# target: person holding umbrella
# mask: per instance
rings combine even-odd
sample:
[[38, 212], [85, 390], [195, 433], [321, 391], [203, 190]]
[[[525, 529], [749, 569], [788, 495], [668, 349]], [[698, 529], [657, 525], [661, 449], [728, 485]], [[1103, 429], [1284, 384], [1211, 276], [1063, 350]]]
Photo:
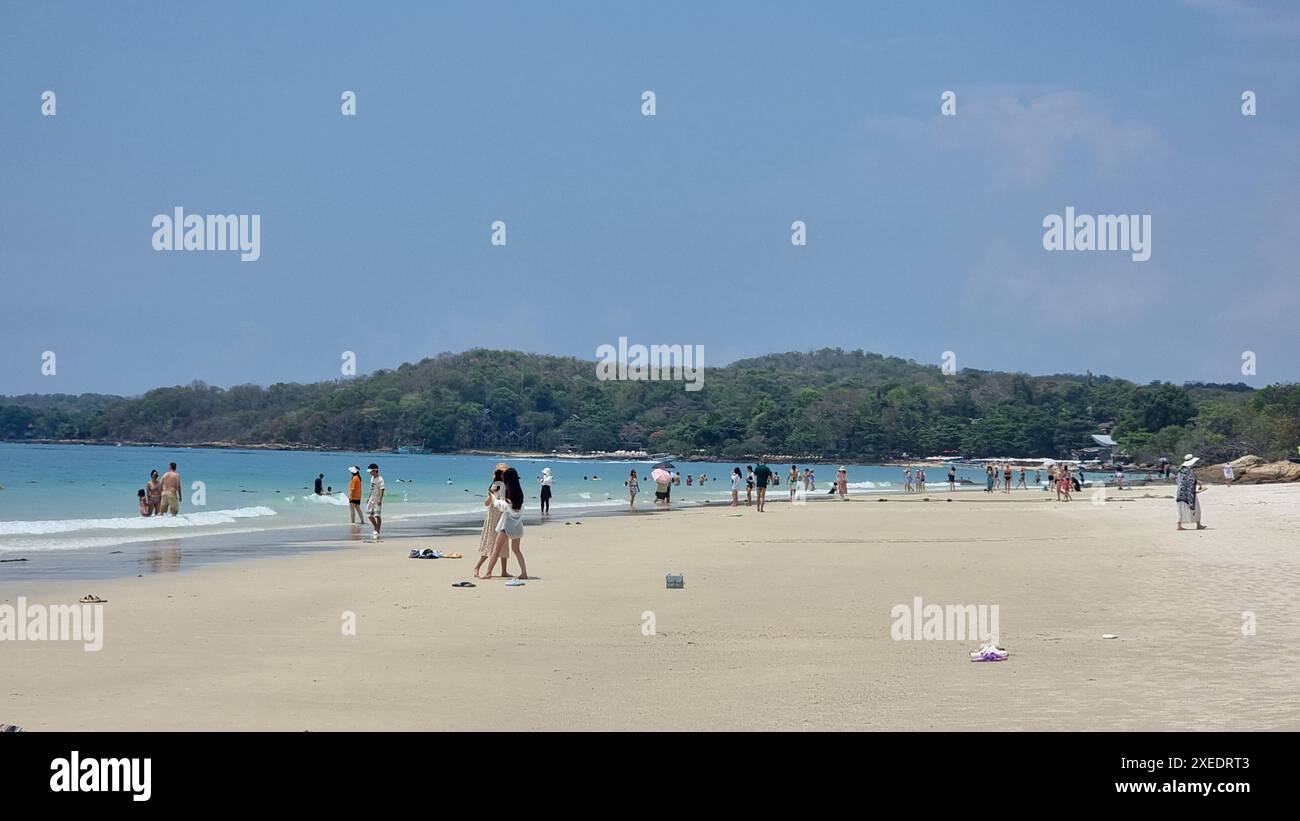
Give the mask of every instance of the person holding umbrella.
[[658, 505], [670, 505], [670, 497], [672, 478], [672, 473], [662, 464], [653, 469], [651, 473], [651, 478], [656, 482], [655, 503]]

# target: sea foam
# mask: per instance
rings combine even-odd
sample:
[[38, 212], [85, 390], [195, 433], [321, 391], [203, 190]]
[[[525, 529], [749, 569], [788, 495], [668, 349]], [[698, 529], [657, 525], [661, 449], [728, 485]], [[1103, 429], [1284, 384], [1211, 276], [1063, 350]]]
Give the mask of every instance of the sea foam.
[[264, 506], [186, 513], [176, 516], [132, 517], [89, 519], [46, 520], [26, 521], [0, 521], [0, 536], [15, 535], [42, 535], [94, 530], [121, 530], [144, 531], [168, 528], [184, 528], [230, 524], [239, 520], [277, 515], [275, 510]]

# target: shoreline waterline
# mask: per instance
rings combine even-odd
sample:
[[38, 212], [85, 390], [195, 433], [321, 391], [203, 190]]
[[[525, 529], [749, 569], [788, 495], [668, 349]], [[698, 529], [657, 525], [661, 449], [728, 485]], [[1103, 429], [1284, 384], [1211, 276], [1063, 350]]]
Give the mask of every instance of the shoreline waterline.
[[[4, 555], [0, 567], [0, 594], [7, 584], [28, 581], [92, 581], [195, 569], [218, 564], [308, 554], [329, 554], [354, 548], [381, 547], [388, 541], [428, 540], [427, 547], [442, 548], [438, 541], [450, 537], [479, 536], [483, 520], [482, 514], [421, 514], [385, 521], [380, 544], [370, 543], [371, 526], [340, 523], [176, 536], [170, 538], [129, 541], [98, 547]], [[526, 529], [580, 524], [583, 519], [641, 518], [647, 516], [670, 516], [677, 511], [730, 509], [730, 501], [706, 500], [675, 501], [667, 509], [639, 497], [637, 509], [630, 512], [626, 504], [559, 508], [544, 519], [536, 508], [526, 509]], [[904, 494], [900, 489], [851, 494], [848, 501], [863, 503], [939, 504], [949, 502], [1007, 503], [1053, 501], [1046, 489], [1034, 487], [1017, 489], [1011, 493], [983, 494], [983, 488], [967, 484], [949, 492], [946, 481], [941, 488]], [[1115, 498], [1115, 502], [1173, 498], [1171, 484], [1130, 487], [1141, 494]], [[802, 504], [828, 504], [841, 502], [837, 495], [824, 490], [808, 495]], [[782, 488], [769, 488], [767, 504], [781, 507], [793, 504]], [[743, 491], [733, 516], [755, 509], [745, 504]]]

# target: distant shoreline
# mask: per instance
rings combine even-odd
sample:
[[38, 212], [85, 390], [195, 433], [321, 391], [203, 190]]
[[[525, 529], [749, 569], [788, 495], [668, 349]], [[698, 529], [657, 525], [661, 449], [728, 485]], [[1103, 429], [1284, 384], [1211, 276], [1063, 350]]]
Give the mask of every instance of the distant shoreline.
[[[472, 449], [414, 454], [397, 454], [390, 450], [368, 451], [351, 451], [347, 448], [281, 443], [240, 444], [228, 442], [170, 443], [127, 441], [118, 442], [81, 440], [25, 439], [21, 440], [0, 440], [0, 444], [112, 447], [118, 446], [155, 448], [303, 452], [348, 452], [393, 455], [480, 456], [536, 460], [581, 461], [616, 461], [634, 463], [645, 463], [657, 461], [651, 454], [642, 458], [616, 453], [563, 454], [545, 452]], [[1006, 461], [1014, 469], [1041, 470], [1043, 462], [1036, 458], [983, 457], [955, 457], [941, 461], [918, 457], [914, 459], [846, 457], [772, 455], [765, 458], [772, 464], [826, 464], [844, 462], [885, 467], [946, 469], [947, 465], [974, 466], [993, 461]], [[758, 457], [751, 454], [737, 457], [706, 455], [673, 458], [682, 462], [719, 464], [756, 463]], [[1219, 464], [1205, 464], [1196, 471], [1202, 480], [1217, 484], [1222, 482]], [[1128, 464], [1126, 468], [1133, 474], [1129, 483], [1139, 482], [1137, 475], [1157, 471], [1158, 465]], [[1284, 483], [1298, 480], [1285, 477], [1261, 479], [1239, 476], [1237, 484]], [[1113, 467], [1089, 466], [1081, 466], [1085, 473], [1111, 474]], [[936, 481], [943, 481], [943, 476], [936, 476]]]
[[[280, 451], [307, 452], [348, 452], [396, 455], [485, 456], [503, 456], [524, 459], [552, 459], [574, 461], [608, 461], [650, 462], [657, 461], [654, 455], [636, 456], [614, 452], [588, 453], [553, 453], [523, 450], [464, 449], [406, 454], [398, 454], [391, 449], [373, 450], [363, 449], [355, 450], [342, 446], [325, 446], [285, 443], [259, 443], [249, 444], [220, 441], [195, 443], [173, 442], [42, 439], [0, 439], [0, 443], [20, 445], [66, 445], [108, 447], [122, 446], [135, 447], [190, 449]], [[693, 462], [734, 463], [738, 461], [756, 461], [758, 456], [752, 455], [729, 457], [712, 455], [674, 456], [676, 460]], [[794, 460], [820, 463], [866, 458], [861, 456], [829, 458], [814, 455], [802, 457], [774, 456], [767, 457], [769, 461], [784, 463]], [[871, 464], [893, 464], [885, 460], [872, 460]]]
[[[244, 444], [220, 441], [198, 443], [82, 440], [25, 439], [21, 440], [0, 440], [3, 444], [72, 445], [107, 447], [122, 446], [160, 448], [312, 452], [348, 452], [396, 455], [493, 456], [523, 459], [550, 459], [570, 461], [612, 461], [645, 462], [657, 461], [652, 454], [639, 458], [617, 453], [551, 453], [524, 450], [520, 451], [477, 449], [464, 449], [442, 452], [397, 454], [390, 450], [351, 450], [347, 447], [278, 443]], [[818, 455], [793, 456], [784, 454], [764, 456], [768, 462], [776, 464], [800, 463], [823, 464], [852, 461], [857, 463], [904, 468], [916, 466], [942, 468], [951, 463], [968, 465], [1000, 457], [955, 457], [941, 461], [928, 461], [924, 456], [913, 459], [883, 458], [870, 458], [862, 456], [839, 456], [829, 457]], [[672, 457], [682, 462], [729, 464], [756, 462], [759, 457], [754, 454], [732, 456], [700, 455]], [[1042, 460], [1035, 458], [1007, 459], [1016, 467], [1041, 468]], [[1144, 466], [1132, 465], [1132, 469], [1143, 470]]]

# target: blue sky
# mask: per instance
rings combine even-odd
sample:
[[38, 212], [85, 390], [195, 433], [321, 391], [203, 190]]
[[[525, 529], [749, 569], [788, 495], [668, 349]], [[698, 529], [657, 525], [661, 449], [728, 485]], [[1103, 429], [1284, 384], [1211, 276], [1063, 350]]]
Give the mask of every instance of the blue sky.
[[[845, 346], [935, 363], [950, 349], [960, 366], [1045, 373], [1089, 371], [1139, 379], [1271, 382], [1300, 380], [1300, 5], [1203, 0], [1195, 2], [840, 4], [548, 4], [391, 4], [225, 3], [201, 10], [160, 4], [0, 3], [0, 323], [0, 392], [132, 392], [199, 379], [220, 385], [336, 378], [342, 350], [356, 351], [361, 372], [480, 345], [586, 357], [622, 335], [637, 343], [704, 344], [707, 365], [773, 351]], [[179, 205], [190, 213], [261, 214], [261, 260], [247, 264], [231, 253], [153, 251], [151, 219]], [[1082, 213], [1151, 214], [1153, 257], [1044, 251], [1042, 219], [1070, 205]], [[957, 117], [939, 115], [942, 91], [957, 93]], [[808, 246], [790, 244], [791, 221], [808, 224]], [[489, 224], [506, 221], [508, 245], [492, 247]], [[342, 91], [357, 92], [357, 117], [340, 115]], [[1257, 93], [1258, 116], [1240, 115], [1244, 89]], [[42, 91], [56, 91], [57, 116], [41, 117]], [[656, 92], [657, 116], [641, 116], [642, 91]], [[1241, 353], [1256, 352], [1258, 375], [1242, 377]], [[41, 353], [57, 353], [57, 375], [41, 375]]]

